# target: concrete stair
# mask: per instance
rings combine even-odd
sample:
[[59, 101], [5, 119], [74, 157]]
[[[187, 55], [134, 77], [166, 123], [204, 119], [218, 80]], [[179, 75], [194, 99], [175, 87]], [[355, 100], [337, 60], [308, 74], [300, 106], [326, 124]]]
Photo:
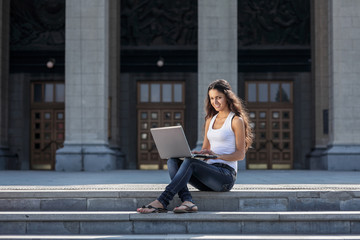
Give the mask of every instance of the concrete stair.
[[[80, 188], [68, 189], [53, 188], [43, 189], [29, 189], [1, 190], [0, 195], [0, 239], [360, 239], [360, 191], [359, 187], [341, 186], [278, 186], [236, 187], [230, 192], [225, 193], [203, 192], [193, 191], [193, 197], [201, 212], [189, 214], [175, 214], [171, 212], [160, 214], [139, 214], [135, 212], [136, 208], [153, 200], [159, 195], [163, 186], [147, 186], [141, 185], [118, 189], [101, 188], [93, 189]], [[180, 202], [178, 200], [169, 206], [170, 210]]]
[[63, 235], [59, 236], [49, 235], [6, 235], [0, 236], [0, 239], [7, 239], [24, 240], [35, 239], [39, 240], [62, 239], [66, 240], [85, 239], [108, 240], [122, 240], [126, 239], [131, 240], [187, 240], [191, 239], [196, 240], [206, 239], [217, 240], [348, 240], [359, 239], [359, 236], [339, 235], [259, 235], [261, 234], [253, 235], [247, 235], [243, 234], [239, 235], [224, 234], [220, 235], [208, 234], [156, 234], [152, 235], [146, 234], [140, 234], [122, 235], [116, 234], [118, 235]]
[[[339, 185], [326, 187], [318, 185], [302, 186], [285, 186], [269, 185], [271, 186], [241, 187], [236, 186], [232, 191], [223, 193], [211, 192], [200, 192], [190, 188], [192, 192], [193, 198], [201, 211], [243, 211], [247, 212], [276, 211], [360, 211], [360, 185], [350, 187], [346, 185]], [[67, 188], [21, 189], [11, 190], [1, 189], [0, 194], [0, 211], [134, 211], [139, 207], [152, 201], [158, 197], [165, 185], [128, 185], [121, 189], [107, 189]], [[176, 195], [173, 201], [167, 209], [171, 210], [180, 203]]]
[[2, 230], [2, 234], [10, 234], [15, 232], [19, 234], [126, 234], [205, 234], [241, 234], [352, 234], [360, 234], [360, 211], [355, 212], [242, 212], [201, 212], [194, 214], [173, 214], [175, 213], [143, 215], [135, 212], [115, 211], [108, 212], [104, 211], [89, 212], [73, 212], [55, 211], [53, 212], [4, 212], [0, 214], [1, 225], [7, 228]]

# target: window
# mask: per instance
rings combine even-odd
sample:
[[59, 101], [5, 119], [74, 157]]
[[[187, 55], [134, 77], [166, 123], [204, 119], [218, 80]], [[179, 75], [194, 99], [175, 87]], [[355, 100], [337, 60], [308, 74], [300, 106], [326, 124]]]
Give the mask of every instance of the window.
[[184, 90], [183, 92], [184, 84], [179, 82], [171, 83], [167, 82], [162, 83], [156, 82], [141, 82], [139, 85], [139, 91], [140, 93], [138, 99], [139, 103], [184, 103], [184, 96], [183, 98]]
[[247, 82], [247, 94], [246, 98], [247, 102], [252, 103], [292, 103], [292, 82], [261, 82], [255, 81], [253, 82]]
[[160, 84], [151, 84], [151, 102], [160, 102], [161, 97], [160, 92]]
[[54, 96], [54, 87], [53, 89], [54, 85], [52, 84], [45, 84], [45, 94], [44, 98], [45, 97], [44, 101], [47, 102], [53, 102]]
[[51, 82], [38, 82], [40, 83], [36, 83], [32, 84], [32, 103], [64, 103], [65, 101], [65, 84], [63, 83]]
[[56, 86], [55, 97], [56, 95], [56, 102], [64, 102], [65, 100], [65, 84], [58, 84], [54, 85]]
[[172, 102], [172, 85], [170, 84], [163, 84], [162, 87], [162, 98], [163, 102]]

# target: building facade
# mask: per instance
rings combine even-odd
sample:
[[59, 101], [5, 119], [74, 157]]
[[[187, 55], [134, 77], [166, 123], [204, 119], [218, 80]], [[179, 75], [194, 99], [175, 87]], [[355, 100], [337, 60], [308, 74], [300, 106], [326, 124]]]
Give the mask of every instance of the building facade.
[[40, 1], [0, 0], [0, 77], [0, 169], [38, 169], [62, 171], [98, 171], [116, 169], [166, 169], [166, 160], [160, 160], [149, 131], [151, 127], [183, 125], [191, 149], [201, 147], [203, 135], [204, 103], [208, 84], [216, 79], [227, 79], [248, 109], [255, 137], [254, 144], [240, 165], [241, 169], [303, 169], [360, 170], [360, 118], [357, 104], [360, 99], [359, 68], [360, 50], [357, 44], [360, 40], [360, 0], [277, 1], [221, 0], [174, 1], [156, 0], [62, 0]]

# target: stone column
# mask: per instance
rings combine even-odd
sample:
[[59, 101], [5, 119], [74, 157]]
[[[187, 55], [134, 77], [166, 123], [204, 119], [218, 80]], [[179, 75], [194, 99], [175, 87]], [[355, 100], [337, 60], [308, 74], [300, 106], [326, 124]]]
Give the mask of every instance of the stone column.
[[360, 170], [360, 104], [360, 83], [359, 85], [360, 74], [360, 1], [356, 0], [330, 0], [330, 14], [329, 18], [330, 28], [330, 70], [329, 93], [329, 147], [326, 153], [327, 167], [330, 170]]
[[108, 66], [109, 62], [109, 2], [106, 0], [66, 0], [66, 38], [65, 61], [65, 82], [66, 86], [65, 101], [65, 120], [66, 126], [64, 148], [58, 150], [56, 156], [56, 171], [94, 171], [115, 169], [115, 153], [108, 146], [108, 97], [109, 71]]
[[198, 0], [198, 107], [199, 111], [198, 118], [198, 137], [196, 149], [201, 149], [204, 135], [204, 119], [205, 115], [204, 106], [204, 101], [207, 94], [207, 88], [210, 83], [217, 79], [225, 79], [230, 83], [234, 92], [237, 92], [237, 84], [238, 80], [237, 69], [237, 0]]
[[7, 133], [8, 125], [8, 89], [9, 67], [9, 17], [10, 5], [9, 0], [0, 0], [0, 110], [1, 108], [0, 115], [0, 170], [5, 169], [9, 160], [12, 156], [9, 151], [8, 142], [8, 131]]
[[121, 1], [115, 0], [109, 0], [109, 47], [112, 51], [109, 51], [109, 62], [108, 66], [109, 72], [109, 90], [110, 104], [111, 110], [110, 115], [111, 117], [109, 121], [111, 131], [110, 132], [109, 146], [116, 154], [116, 169], [123, 169], [125, 160], [125, 154], [121, 152], [120, 143], [120, 131], [119, 122], [120, 120], [119, 111], [118, 111], [121, 106], [122, 102], [120, 102], [119, 93], [122, 86], [120, 80], [120, 63], [121, 31], [121, 13], [120, 15], [121, 9]]
[[329, 98], [329, 35], [329, 0], [319, 0], [317, 1], [311, 1], [312, 17], [312, 35], [312, 68], [313, 90], [314, 96], [313, 100], [314, 104], [314, 129], [315, 127], [314, 136], [314, 149], [311, 154], [310, 159], [310, 169], [325, 169], [327, 165], [323, 156], [326, 150], [329, 139], [328, 136], [328, 120]]

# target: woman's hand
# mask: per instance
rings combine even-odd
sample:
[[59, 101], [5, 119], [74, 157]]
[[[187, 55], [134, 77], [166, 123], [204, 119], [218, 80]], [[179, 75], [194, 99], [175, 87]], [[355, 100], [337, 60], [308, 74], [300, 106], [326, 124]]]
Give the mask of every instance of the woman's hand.
[[199, 151], [193, 151], [193, 153], [198, 154], [202, 154], [213, 155], [217, 155], [212, 151], [207, 149], [203, 149]]

